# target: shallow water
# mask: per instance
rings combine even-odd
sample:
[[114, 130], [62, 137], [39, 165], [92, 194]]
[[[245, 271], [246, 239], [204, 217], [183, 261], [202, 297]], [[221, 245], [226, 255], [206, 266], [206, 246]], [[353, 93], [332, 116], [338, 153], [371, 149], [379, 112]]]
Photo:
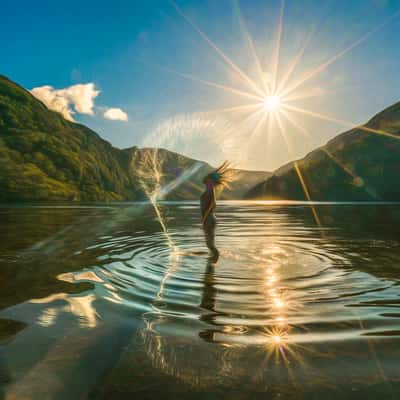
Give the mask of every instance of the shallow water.
[[198, 205], [194, 203], [164, 203], [155, 211], [151, 204], [79, 206], [2, 206], [0, 212], [0, 399], [111, 399], [139, 395], [143, 398], [176, 398], [176, 392], [184, 392], [188, 398], [247, 399], [262, 398], [301, 398], [398, 399], [400, 392], [400, 205], [353, 204], [289, 204], [242, 202], [228, 202], [217, 205], [217, 245], [221, 256], [215, 265], [208, 255], [199, 221]]

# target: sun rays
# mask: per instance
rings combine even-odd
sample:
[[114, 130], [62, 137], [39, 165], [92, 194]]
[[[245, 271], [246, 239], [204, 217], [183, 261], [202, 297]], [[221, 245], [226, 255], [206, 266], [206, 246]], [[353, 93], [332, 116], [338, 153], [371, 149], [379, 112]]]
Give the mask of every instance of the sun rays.
[[[325, 61], [296, 79], [292, 79], [296, 67], [301, 63], [308, 45], [316, 31], [311, 30], [301, 48], [289, 62], [287, 66], [283, 66], [280, 72], [280, 56], [282, 45], [282, 35], [284, 27], [284, 19], [285, 1], [281, 0], [273, 48], [269, 64], [263, 67], [253, 40], [246, 26], [237, 0], [234, 1], [234, 8], [238, 17], [240, 30], [246, 41], [257, 71], [258, 80], [254, 79], [241, 68], [203, 31], [183, 11], [174, 1], [170, 0], [177, 13], [190, 25], [219, 57], [225, 64], [230, 72], [234, 72], [245, 85], [247, 90], [237, 88], [223, 84], [202, 79], [189, 74], [167, 69], [184, 78], [242, 97], [255, 101], [251, 103], [245, 103], [238, 106], [224, 108], [219, 110], [206, 110], [210, 112], [239, 113], [241, 112], [255, 114], [262, 110], [267, 114], [277, 114], [290, 124], [302, 132], [306, 131], [298, 122], [294, 124], [290, 113], [301, 113], [306, 116], [336, 123], [342, 126], [357, 128], [365, 131], [398, 139], [396, 135], [381, 130], [377, 130], [362, 126], [357, 126], [353, 122], [340, 119], [305, 109], [294, 103], [300, 100], [320, 96], [327, 92], [322, 89], [318, 90], [298, 91], [297, 89], [317, 76], [338, 60], [363, 43], [375, 33], [387, 26], [392, 20], [400, 15], [400, 10], [374, 28], [368, 31], [349, 45], [329, 58]], [[255, 124], [256, 127], [263, 118], [261, 114]], [[267, 73], [270, 77], [268, 83], [265, 78]], [[268, 118], [264, 119], [263, 125], [267, 122]], [[286, 129], [286, 124], [281, 125]]]
[[[260, 134], [265, 135], [268, 144], [271, 135], [278, 131], [286, 147], [291, 160], [295, 159], [288, 130], [301, 134], [305, 138], [311, 137], [308, 131], [296, 117], [311, 118], [331, 122], [343, 127], [356, 129], [369, 133], [399, 139], [399, 137], [389, 132], [364, 126], [360, 126], [349, 121], [304, 108], [298, 104], [303, 100], [324, 95], [328, 92], [323, 88], [316, 90], [307, 90], [306, 85], [337, 61], [368, 40], [372, 35], [381, 30], [400, 15], [400, 10], [373, 28], [367, 31], [343, 49], [329, 57], [323, 62], [296, 78], [295, 73], [305, 56], [307, 47], [316, 33], [316, 29], [311, 29], [301, 47], [287, 65], [283, 65], [281, 58], [284, 25], [285, 5], [285, 0], [280, 0], [279, 9], [272, 49], [267, 65], [260, 59], [258, 50], [243, 17], [238, 0], [233, 0], [233, 6], [240, 30], [248, 49], [251, 59], [254, 64], [255, 78], [238, 65], [172, 0], [170, 2], [176, 11], [217, 55], [223, 62], [229, 73], [238, 78], [240, 83], [240, 88], [199, 78], [190, 74], [169, 70], [182, 77], [230, 94], [239, 105], [206, 111], [210, 113], [219, 113], [230, 114], [236, 118], [238, 130], [243, 129], [248, 133], [237, 137], [240, 147], [249, 148], [250, 144], [260, 139]], [[311, 194], [298, 162], [293, 165], [307, 201], [312, 201]], [[321, 225], [316, 210], [312, 208], [313, 215], [317, 224]], [[327, 155], [338, 165], [344, 167], [331, 155]], [[245, 102], [246, 98], [252, 102]], [[373, 190], [367, 189], [372, 194]]]
[[[281, 79], [279, 69], [285, 1], [281, 0], [281, 4], [278, 19], [277, 30], [272, 53], [270, 59], [270, 64], [267, 68], [263, 68], [262, 64], [252, 38], [243, 19], [238, 1], [234, 1], [235, 10], [238, 16], [240, 30], [245, 38], [253, 60], [255, 64], [259, 81], [254, 80], [242, 69], [210, 39], [208, 35], [199, 28], [183, 11], [173, 0], [169, 0], [178, 13], [200, 36], [217, 54], [230, 70], [236, 73], [243, 82], [247, 84], [248, 92], [229, 87], [232, 92], [242, 92], [239, 94], [263, 100], [267, 97], [276, 97], [284, 100], [292, 100], [302, 98], [298, 96], [288, 96], [299, 87], [318, 75], [332, 64], [344, 56], [349, 52], [364, 42], [372, 35], [382, 29], [394, 19], [400, 15], [400, 10], [394, 14], [382, 23], [365, 33], [351, 44], [299, 78], [290, 83], [288, 83], [297, 65], [301, 62], [308, 44], [315, 33], [312, 29], [308, 35], [303, 46], [284, 69]], [[185, 74], [174, 71], [183, 77], [195, 80], [201, 83], [215, 85], [220, 88], [224, 86], [224, 90], [229, 88], [227, 86], [207, 81], [197, 78], [189, 74]], [[267, 84], [264, 78], [267, 71], [270, 75], [270, 80]], [[309, 92], [304, 96], [310, 96]]]

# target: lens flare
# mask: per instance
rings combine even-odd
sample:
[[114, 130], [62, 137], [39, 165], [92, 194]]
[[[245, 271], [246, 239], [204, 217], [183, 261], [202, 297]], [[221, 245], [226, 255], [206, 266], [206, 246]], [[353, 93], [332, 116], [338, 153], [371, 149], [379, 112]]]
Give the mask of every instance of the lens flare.
[[281, 343], [282, 339], [280, 336], [276, 335], [272, 337], [273, 341], [276, 343]]
[[264, 109], [268, 112], [274, 112], [279, 110], [281, 106], [281, 100], [279, 96], [275, 95], [269, 95], [271, 96], [266, 96], [266, 97], [264, 101]]
[[[316, 29], [311, 29], [307, 35], [304, 42], [285, 66], [282, 62], [282, 47], [284, 27], [285, 1], [281, 0], [277, 20], [276, 29], [267, 65], [259, 58], [258, 54], [262, 54], [266, 51], [258, 51], [256, 44], [246, 26], [238, 1], [234, 1], [234, 6], [239, 23], [239, 30], [243, 36], [251, 57], [258, 80], [254, 78], [249, 73], [241, 68], [219, 47], [211, 40], [209, 36], [194, 23], [174, 1], [170, 1], [176, 11], [192, 28], [209, 47], [223, 62], [228, 71], [227, 78], [234, 76], [239, 79], [239, 87], [210, 81], [195, 77], [190, 74], [178, 73], [181, 77], [223, 92], [225, 96], [230, 95], [233, 104], [228, 104], [219, 110], [227, 119], [231, 118], [233, 123], [236, 127], [235, 132], [228, 130], [234, 146], [240, 154], [260, 144], [262, 139], [267, 152], [270, 145], [270, 139], [274, 132], [281, 131], [291, 159], [295, 159], [294, 154], [289, 148], [290, 143], [285, 131], [285, 125], [289, 124], [302, 134], [307, 135], [307, 130], [301, 127], [297, 122], [293, 114], [299, 114], [336, 123], [341, 126], [354, 127], [368, 133], [384, 136], [399, 140], [398, 136], [387, 130], [374, 129], [367, 126], [357, 126], [351, 122], [332, 117], [300, 107], [297, 103], [318, 96], [327, 95], [326, 86], [309, 89], [299, 90], [333, 64], [367, 41], [374, 34], [382, 30], [391, 22], [400, 16], [399, 9], [385, 20], [366, 32], [360, 37], [315, 67], [308, 69], [299, 76], [294, 76], [297, 68], [305, 55], [305, 51], [316, 33]], [[298, 163], [294, 163], [294, 168], [306, 197], [308, 201], [312, 202], [309, 190]], [[322, 226], [315, 208], [310, 204], [317, 225]], [[364, 184], [357, 176], [355, 184]], [[370, 193], [375, 193], [374, 188], [367, 188]], [[247, 117], [242, 113], [248, 113]]]

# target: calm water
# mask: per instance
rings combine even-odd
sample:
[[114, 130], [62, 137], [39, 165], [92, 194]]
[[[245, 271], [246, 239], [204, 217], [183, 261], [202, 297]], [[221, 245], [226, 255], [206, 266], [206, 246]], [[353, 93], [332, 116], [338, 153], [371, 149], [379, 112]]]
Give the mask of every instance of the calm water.
[[[163, 204], [156, 211], [150, 204], [82, 206], [2, 207], [0, 213], [0, 399], [77, 399], [174, 398], [184, 392], [186, 398], [233, 399], [339, 399], [399, 399], [400, 392], [400, 205], [354, 205], [333, 204], [315, 205], [313, 210], [306, 204], [268, 204], [245, 202], [230, 202], [217, 205], [217, 244], [221, 255], [216, 265], [210, 262], [199, 222], [198, 205], [193, 203]], [[317, 213], [320, 225], [314, 221]]]

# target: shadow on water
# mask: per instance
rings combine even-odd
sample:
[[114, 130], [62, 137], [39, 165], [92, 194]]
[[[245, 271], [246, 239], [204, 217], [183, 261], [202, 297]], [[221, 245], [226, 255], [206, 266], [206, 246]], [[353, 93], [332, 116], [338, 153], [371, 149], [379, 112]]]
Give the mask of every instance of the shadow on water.
[[169, 237], [168, 242], [151, 207], [143, 205], [83, 207], [1, 208], [0, 213], [6, 229], [0, 231], [0, 373], [0, 395], [7, 399], [28, 397], [33, 399], [122, 398], [139, 394], [144, 398], [175, 398], [177, 392], [191, 392], [190, 398], [266, 398], [337, 398], [397, 398], [400, 393], [398, 351], [400, 340], [399, 286], [400, 246], [399, 237], [400, 205], [315, 205], [323, 227], [317, 226], [308, 207], [241, 202], [220, 204], [217, 210], [219, 223], [216, 242], [221, 254], [218, 260], [208, 254], [199, 220], [197, 203], [163, 204], [161, 210]]

